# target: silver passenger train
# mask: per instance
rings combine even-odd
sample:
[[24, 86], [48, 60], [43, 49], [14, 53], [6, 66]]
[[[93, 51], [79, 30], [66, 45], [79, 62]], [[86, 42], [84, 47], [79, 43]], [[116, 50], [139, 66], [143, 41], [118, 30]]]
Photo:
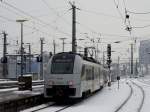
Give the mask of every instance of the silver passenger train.
[[86, 57], [86, 58], [78, 54], [73, 53], [69, 52], [65, 52], [63, 53], [59, 53], [55, 55], [49, 60], [46, 72], [44, 75], [45, 84], [44, 85], [44, 95], [46, 98], [51, 97], [63, 97], [76, 98], [80, 98], [92, 93], [100, 89], [107, 83], [108, 78], [108, 70], [104, 68], [103, 67], [103, 66], [96, 62], [96, 61]]

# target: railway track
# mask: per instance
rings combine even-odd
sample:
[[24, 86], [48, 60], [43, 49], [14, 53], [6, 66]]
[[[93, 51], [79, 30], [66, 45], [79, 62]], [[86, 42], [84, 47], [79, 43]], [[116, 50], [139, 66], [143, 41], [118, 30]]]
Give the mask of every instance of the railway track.
[[124, 112], [123, 110], [126, 110], [124, 109], [131, 107], [129, 106], [133, 99], [138, 99], [136, 98], [137, 96], [137, 92], [136, 94], [137, 89], [134, 88], [138, 88], [142, 95], [141, 94], [140, 101], [137, 108], [136, 107], [135, 112], [141, 112], [141, 110], [143, 106], [145, 98], [145, 92], [143, 88], [141, 87], [143, 86], [141, 86], [136, 83], [132, 81], [130, 81], [132, 84], [127, 83], [130, 88], [130, 93], [126, 99], [114, 112], [119, 112], [123, 111]]
[[136, 80], [146, 85], [150, 86], [150, 80], [146, 81], [143, 79], [138, 79]]
[[49, 112], [59, 112], [64, 110], [72, 106], [73, 105], [69, 105], [62, 107], [51, 107], [54, 105], [56, 104], [51, 105], [46, 107], [45, 107], [32, 111], [29, 112], [36, 112], [44, 110], [45, 112], [44, 108], [45, 110], [47, 107], [48, 111]]
[[133, 89], [131, 85], [128, 83], [127, 84], [130, 88], [130, 92], [128, 96], [124, 102], [113, 112], [119, 112], [119, 111], [128, 101], [131, 97], [133, 93]]
[[36, 112], [50, 107], [51, 106], [55, 105], [55, 103], [46, 103], [48, 104], [43, 104], [45, 105], [41, 107], [40, 105], [40, 107], [38, 106], [40, 108], [33, 109], [31, 110], [29, 109], [25, 111], [21, 111], [24, 112], [28, 111], [31, 112]]
[[75, 104], [77, 103], [74, 103], [68, 104], [69, 103], [65, 104], [61, 105], [63, 104], [59, 104], [55, 102], [50, 102], [48, 103], [42, 105], [44, 106], [40, 106], [36, 107], [36, 109], [33, 108], [22, 111], [20, 112], [39, 112], [45, 110], [43, 111], [52, 112], [59, 112], [64, 110], [74, 105]]
[[143, 87], [139, 85], [134, 82], [131, 82], [135, 85], [141, 90], [142, 94], [142, 99], [140, 105], [138, 109], [138, 112], [141, 112], [141, 110], [143, 106], [145, 98], [145, 92], [143, 88], [141, 88]]

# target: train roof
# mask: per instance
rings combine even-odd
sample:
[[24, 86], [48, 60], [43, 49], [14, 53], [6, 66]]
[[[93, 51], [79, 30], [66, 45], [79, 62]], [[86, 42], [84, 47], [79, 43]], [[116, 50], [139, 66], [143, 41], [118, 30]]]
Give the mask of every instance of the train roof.
[[73, 55], [78, 55], [79, 56], [84, 60], [98, 64], [99, 64], [101, 63], [92, 57], [86, 57], [83, 55], [78, 53], [68, 52], [63, 52], [55, 54], [56, 55], [68, 54]]

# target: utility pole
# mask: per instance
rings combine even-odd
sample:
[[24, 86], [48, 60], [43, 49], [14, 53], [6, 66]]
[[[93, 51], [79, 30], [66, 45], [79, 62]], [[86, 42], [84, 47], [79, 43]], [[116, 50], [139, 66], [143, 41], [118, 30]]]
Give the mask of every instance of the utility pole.
[[24, 59], [23, 61], [24, 56], [23, 43], [23, 22], [28, 21], [26, 20], [16, 20], [17, 23], [18, 21], [21, 25], [21, 77], [23, 77], [23, 72], [24, 66], [23, 68], [24, 63], [23, 65]]
[[76, 7], [74, 1], [73, 4], [70, 2], [69, 2], [72, 7], [72, 52], [75, 53], [77, 52], [77, 48], [76, 35]]
[[4, 59], [3, 68], [3, 76], [5, 77], [7, 73], [7, 55], [6, 57], [7, 51], [7, 35], [4, 31], [3, 33], [4, 37], [3, 48], [3, 61]]
[[118, 87], [119, 90], [119, 86], [120, 74], [120, 69], [119, 65], [120, 57], [118, 55], [118, 66], [117, 69], [118, 69], [117, 73], [118, 71], [117, 75]]
[[40, 78], [42, 81], [43, 77], [43, 46], [44, 42], [43, 44], [44, 38], [42, 38], [40, 39], [41, 43], [41, 56], [40, 69]]
[[96, 38], [98, 39], [96, 49], [96, 53], [97, 51], [96, 56], [97, 61], [98, 59], [98, 55], [99, 57], [98, 53], [99, 55], [99, 46], [98, 46], [100, 42], [100, 38]]
[[56, 44], [54, 39], [53, 42], [53, 47], [54, 51], [53, 52], [55, 56], [56, 50]]
[[118, 64], [117, 69], [118, 69], [117, 74], [119, 77], [120, 73], [120, 69], [119, 65], [120, 57], [118, 55]]
[[[18, 78], [17, 69], [17, 56], [16, 57], [15, 60], [16, 58], [15, 62], [16, 60], [16, 70], [15, 68], [16, 76], [16, 80]], [[16, 54], [17, 55], [18, 52], [19, 51], [15, 50]]]
[[139, 76], [138, 75], [138, 64], [137, 59], [136, 59], [135, 72], [135, 77]]
[[133, 75], [133, 44], [131, 44], [131, 76], [130, 77], [134, 76]]
[[32, 44], [28, 43], [29, 47], [29, 73], [31, 73], [31, 45]]
[[64, 52], [64, 48], [65, 42], [64, 42], [66, 38], [60, 38], [62, 41], [62, 52]]

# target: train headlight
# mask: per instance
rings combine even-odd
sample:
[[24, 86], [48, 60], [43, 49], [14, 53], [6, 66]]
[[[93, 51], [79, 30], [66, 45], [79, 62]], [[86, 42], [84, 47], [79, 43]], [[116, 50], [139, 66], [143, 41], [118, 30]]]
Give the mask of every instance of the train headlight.
[[68, 81], [68, 85], [70, 86], [74, 86], [72, 85], [74, 84], [72, 80], [70, 81]]
[[50, 80], [48, 81], [48, 85], [54, 85], [54, 81]]

